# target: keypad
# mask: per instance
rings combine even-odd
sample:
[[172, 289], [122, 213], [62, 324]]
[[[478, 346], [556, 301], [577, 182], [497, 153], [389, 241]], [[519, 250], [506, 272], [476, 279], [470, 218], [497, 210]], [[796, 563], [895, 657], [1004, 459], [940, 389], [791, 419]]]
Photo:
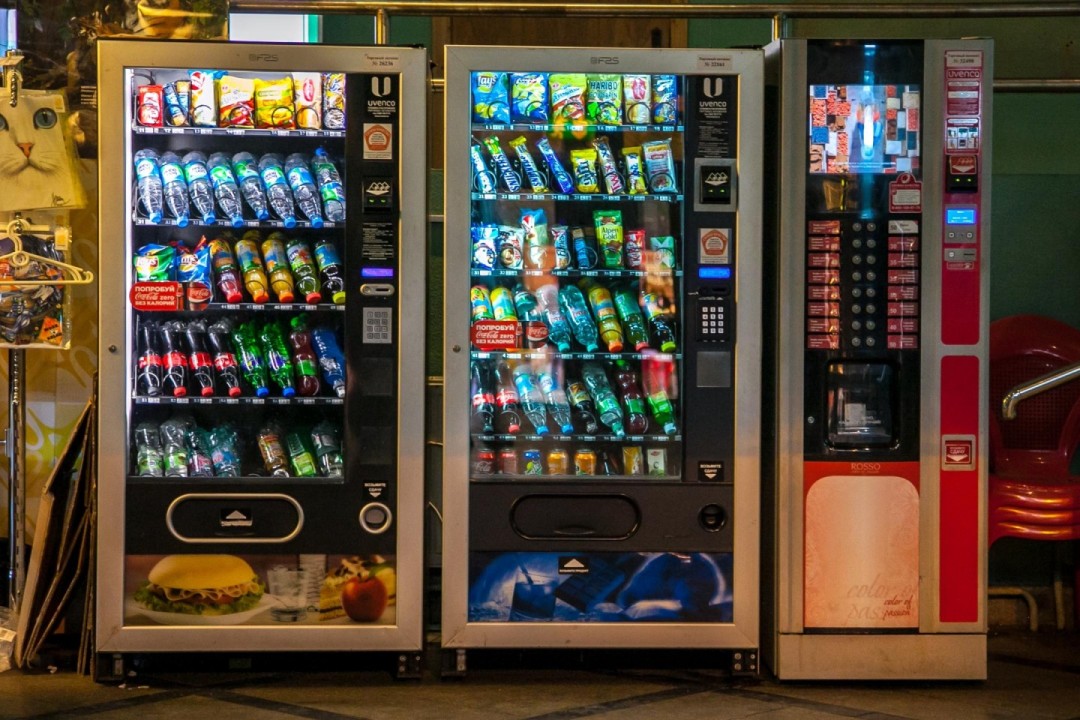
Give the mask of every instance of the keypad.
[[363, 315], [363, 344], [392, 344], [392, 308], [372, 308], [364, 308]]
[[705, 342], [720, 342], [727, 339], [727, 303], [723, 299], [714, 297], [703, 297], [698, 299], [698, 340]]

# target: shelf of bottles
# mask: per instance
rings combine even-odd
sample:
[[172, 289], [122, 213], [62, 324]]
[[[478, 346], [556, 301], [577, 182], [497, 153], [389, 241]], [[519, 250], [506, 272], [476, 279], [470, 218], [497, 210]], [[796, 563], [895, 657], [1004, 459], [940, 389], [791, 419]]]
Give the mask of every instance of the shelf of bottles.
[[471, 213], [471, 479], [480, 482], [494, 480], [605, 482], [676, 480], [681, 476], [679, 301], [683, 274], [678, 264], [683, 196], [675, 181], [682, 153], [677, 77], [664, 75], [473, 72], [473, 121], [469, 151], [472, 170]]
[[131, 256], [131, 452], [129, 474], [131, 483], [192, 478], [236, 480], [340, 480], [345, 472], [342, 428], [346, 387], [344, 347], [344, 254], [345, 193], [340, 171], [345, 156], [344, 76], [336, 73], [258, 73], [153, 69], [131, 71], [132, 107], [129, 142], [132, 167], [130, 244]]

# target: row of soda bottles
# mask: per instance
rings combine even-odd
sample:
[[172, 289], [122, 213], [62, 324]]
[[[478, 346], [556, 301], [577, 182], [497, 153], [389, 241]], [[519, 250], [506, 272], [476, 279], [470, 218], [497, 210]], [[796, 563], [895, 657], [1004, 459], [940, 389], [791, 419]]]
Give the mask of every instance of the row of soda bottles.
[[334, 423], [323, 421], [315, 425], [306, 433], [296, 426], [284, 431], [281, 425], [273, 421], [263, 424], [255, 437], [262, 468], [245, 463], [245, 442], [239, 431], [230, 423], [219, 424], [209, 430], [199, 426], [192, 417], [183, 414], [160, 423], [142, 422], [135, 426], [136, 473], [140, 476], [157, 477], [237, 477], [245, 474], [252, 475], [265, 473], [277, 477], [342, 477], [344, 472], [343, 452], [339, 429]]
[[489, 476], [495, 474], [508, 475], [643, 476], [664, 476], [668, 474], [666, 448], [656, 447], [643, 448], [637, 445], [606, 446], [580, 446], [574, 450], [572, 457], [564, 447], [557, 445], [546, 450], [540, 447], [527, 447], [519, 450], [515, 447], [503, 447], [497, 450], [481, 442], [475, 446], [472, 458], [472, 477]]
[[290, 319], [288, 332], [273, 318], [259, 324], [252, 320], [238, 322], [225, 317], [209, 322], [201, 318], [185, 322], [178, 319], [159, 322], [142, 318], [138, 328], [137, 393], [157, 397], [164, 392], [175, 397], [185, 397], [191, 389], [203, 397], [218, 395], [223, 390], [230, 398], [243, 395], [241, 378], [257, 397], [269, 397], [271, 383], [286, 397], [319, 395], [323, 381], [341, 398], [346, 392], [345, 359], [333, 329], [322, 325], [309, 330], [304, 314]]
[[658, 358], [645, 358], [642, 362], [642, 379], [631, 364], [622, 359], [606, 364], [594, 361], [582, 362], [577, 368], [568, 363], [565, 368], [542, 362], [477, 359], [471, 363], [472, 406], [475, 430], [483, 434], [516, 434], [522, 431], [523, 418], [527, 420], [536, 435], [550, 434], [549, 416], [555, 433], [564, 435], [578, 432], [593, 436], [604, 426], [617, 436], [646, 434], [651, 428], [654, 434], [677, 434], [675, 412], [667, 390], [673, 374], [673, 362]]
[[296, 206], [313, 227], [322, 227], [324, 220], [341, 223], [345, 218], [345, 193], [338, 170], [323, 148], [318, 148], [312, 157], [302, 153], [291, 153], [284, 159], [277, 153], [265, 153], [257, 161], [250, 152], [238, 152], [230, 157], [222, 151], [209, 156], [197, 151], [188, 152], [181, 158], [171, 150], [160, 154], [152, 148], [144, 148], [135, 154], [134, 160], [139, 204], [152, 223], [161, 223], [166, 209], [181, 228], [190, 222], [192, 206], [203, 223], [212, 224], [217, 220], [215, 203], [234, 228], [245, 224], [241, 197], [259, 221], [269, 221], [271, 209], [286, 228], [295, 227], [297, 221]]
[[639, 291], [637, 282], [614, 285], [611, 289], [591, 278], [583, 278], [576, 284], [569, 282], [561, 287], [557, 279], [547, 277], [531, 292], [520, 281], [512, 288], [498, 284], [489, 291], [486, 285], [479, 284], [472, 286], [470, 294], [472, 320], [520, 321], [527, 348], [539, 348], [550, 342], [561, 352], [570, 352], [572, 338], [588, 352], [596, 352], [601, 339], [609, 352], [622, 352], [626, 343], [639, 352], [652, 347], [666, 353], [674, 352], [677, 346], [674, 319], [661, 304], [663, 300], [659, 293]]

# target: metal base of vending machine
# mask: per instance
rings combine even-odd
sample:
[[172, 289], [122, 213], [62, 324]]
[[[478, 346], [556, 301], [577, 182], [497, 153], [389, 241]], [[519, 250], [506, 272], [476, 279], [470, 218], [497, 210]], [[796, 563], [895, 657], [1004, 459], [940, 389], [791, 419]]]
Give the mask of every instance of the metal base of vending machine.
[[943, 635], [781, 635], [778, 642], [777, 675], [782, 680], [929, 680], [933, 679], [986, 680], [986, 636], [969, 634]]
[[611, 667], [642, 669], [708, 668], [725, 672], [731, 677], [753, 677], [759, 674], [759, 654], [757, 648], [710, 650], [682, 650], [646, 648], [632, 650], [582, 649], [478, 649], [450, 648], [442, 651], [439, 673], [441, 678], [464, 678], [471, 669], [519, 667], [532, 670], [541, 668], [576, 669], [588, 671]]

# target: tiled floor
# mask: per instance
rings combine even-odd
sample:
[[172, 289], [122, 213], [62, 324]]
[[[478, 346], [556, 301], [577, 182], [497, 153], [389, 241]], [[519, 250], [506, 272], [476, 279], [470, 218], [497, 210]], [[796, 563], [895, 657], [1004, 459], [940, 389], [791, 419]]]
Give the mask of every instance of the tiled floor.
[[108, 720], [266, 718], [447, 720], [452, 718], [574, 720], [581, 718], [612, 720], [676, 718], [680, 720], [768, 720], [845, 718], [950, 720], [1022, 718], [1080, 719], [1080, 634], [1045, 632], [1034, 635], [1018, 631], [992, 635], [989, 644], [989, 678], [986, 682], [812, 683], [780, 683], [767, 679], [732, 679], [714, 669], [559, 669], [526, 660], [488, 664], [482, 655], [470, 655], [470, 672], [462, 679], [438, 679], [429, 667], [420, 680], [394, 680], [389, 673], [375, 670], [307, 671], [282, 667], [266, 671], [197, 673], [148, 668], [121, 685], [100, 685], [68, 671], [29, 673], [11, 671], [0, 674], [0, 718], [100, 718]]

